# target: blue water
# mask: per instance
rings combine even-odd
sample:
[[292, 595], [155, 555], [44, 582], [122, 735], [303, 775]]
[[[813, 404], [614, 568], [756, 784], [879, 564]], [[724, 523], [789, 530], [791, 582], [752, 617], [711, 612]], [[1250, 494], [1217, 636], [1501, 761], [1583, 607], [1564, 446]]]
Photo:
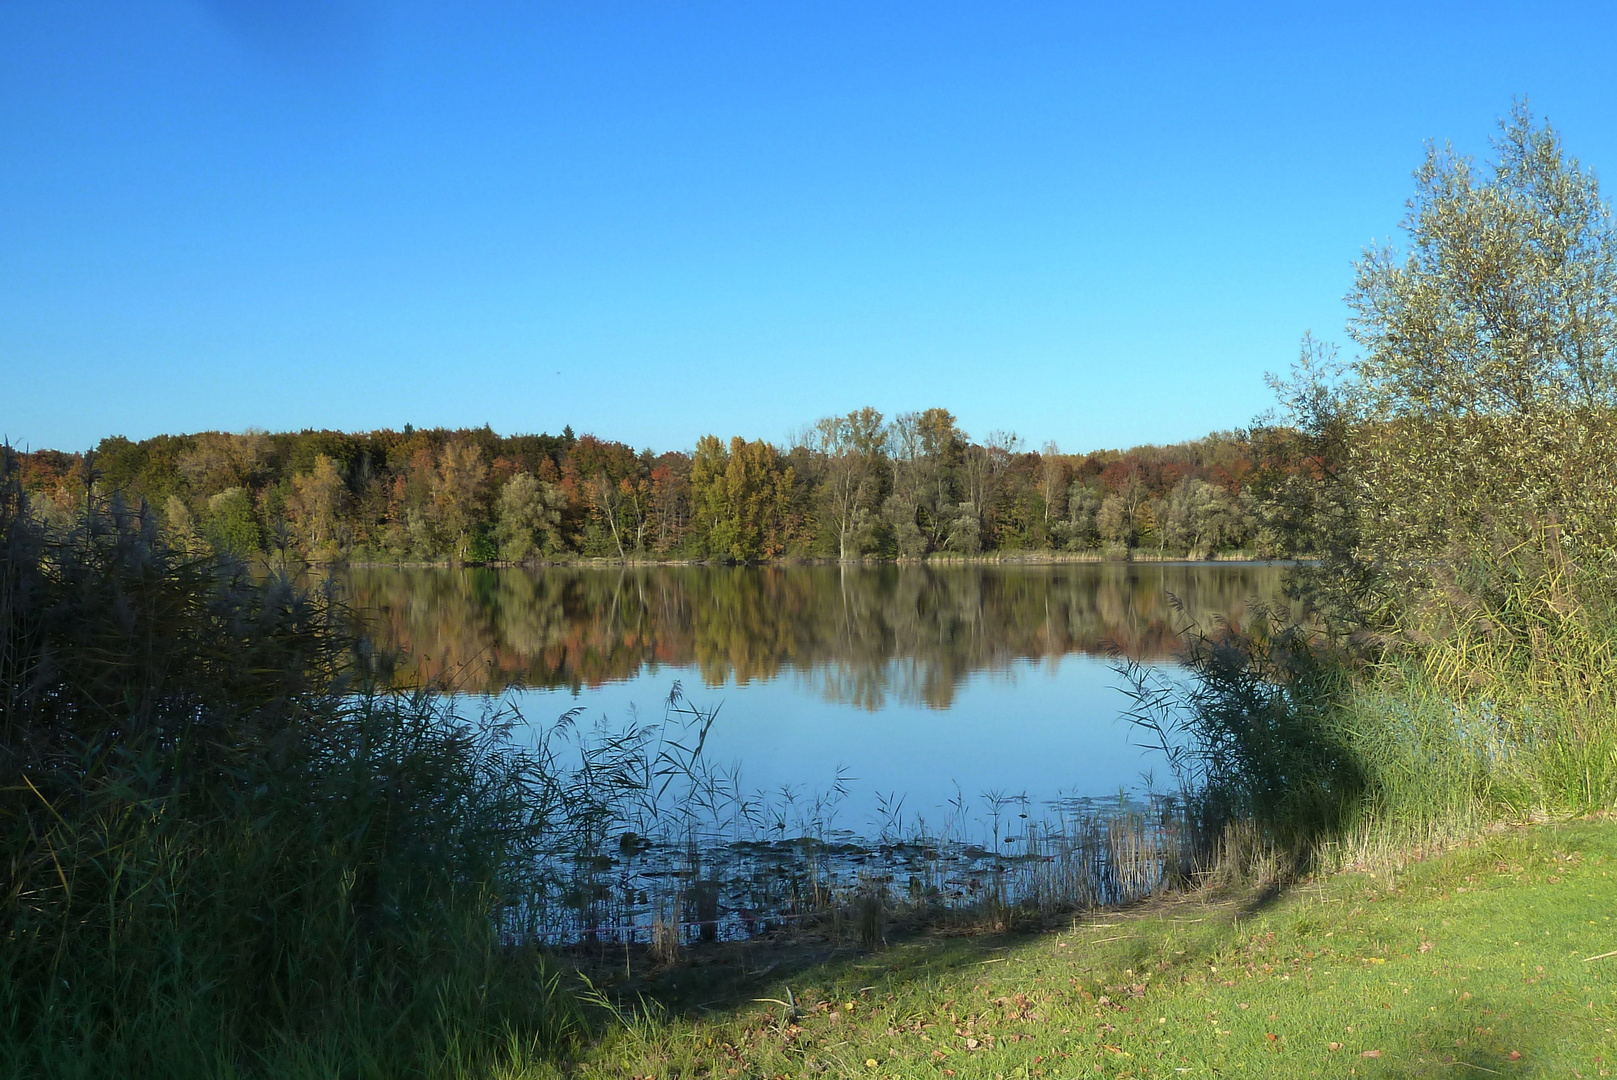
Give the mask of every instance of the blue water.
[[987, 793], [1045, 801], [1145, 792], [1147, 772], [1166, 790], [1174, 786], [1160, 755], [1137, 746], [1143, 735], [1118, 717], [1128, 705], [1110, 653], [1117, 650], [1168, 672], [1182, 629], [1241, 620], [1252, 598], [1272, 599], [1280, 585], [1280, 567], [1246, 564], [1064, 564], [862, 566], [355, 569], [343, 581], [356, 608], [368, 615], [379, 653], [398, 658], [400, 684], [448, 686], [475, 702], [503, 698], [520, 709], [535, 734], [571, 708], [608, 729], [661, 721], [669, 692], [677, 681], [693, 706], [719, 712], [705, 749], [708, 762], [738, 771], [743, 792], [792, 792], [800, 804], [845, 782], [836, 825], [862, 835], [880, 832], [881, 808], [901, 801], [906, 822], [920, 815], [935, 825], [962, 796], [980, 820]]
[[[952, 813], [951, 801], [964, 796], [980, 818], [988, 794], [1025, 795], [1037, 803], [1072, 796], [1103, 797], [1146, 788], [1144, 774], [1153, 771], [1166, 784], [1161, 754], [1141, 748], [1142, 735], [1119, 716], [1127, 702], [1120, 690], [1124, 684], [1108, 659], [1071, 653], [1051, 660], [1012, 660], [1000, 668], [966, 674], [949, 708], [933, 708], [900, 694], [889, 694], [875, 710], [837, 695], [835, 674], [827, 671], [792, 672], [773, 680], [705, 685], [695, 668], [650, 667], [631, 679], [585, 690], [512, 690], [507, 697], [531, 723], [544, 723], [573, 708], [583, 708], [581, 721], [613, 727], [631, 719], [654, 723], [664, 716], [663, 703], [677, 679], [690, 703], [704, 710], [718, 709], [705, 750], [712, 763], [739, 771], [742, 789], [776, 794], [787, 787], [801, 799], [829, 791], [839, 776], [848, 788], [835, 824], [866, 836], [880, 831], [879, 807], [899, 799], [906, 823], [918, 814], [933, 824]], [[902, 684], [902, 671], [893, 671], [890, 680]]]

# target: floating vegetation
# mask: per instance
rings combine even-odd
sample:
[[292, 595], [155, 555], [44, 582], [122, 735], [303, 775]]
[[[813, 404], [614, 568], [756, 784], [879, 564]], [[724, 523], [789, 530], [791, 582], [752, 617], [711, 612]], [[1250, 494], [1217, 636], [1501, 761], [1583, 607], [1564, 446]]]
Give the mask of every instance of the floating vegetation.
[[548, 775], [557, 777], [576, 822], [590, 823], [547, 852], [537, 899], [509, 913], [507, 936], [552, 944], [609, 943], [646, 946], [671, 957], [687, 944], [750, 938], [806, 922], [827, 921], [866, 944], [878, 944], [892, 918], [975, 914], [1001, 922], [1019, 913], [1047, 913], [1127, 904], [1184, 882], [1203, 864], [1207, 847], [1181, 797], [1156, 794], [1099, 799], [1066, 797], [1044, 802], [993, 791], [972, 799], [958, 790], [941, 822], [905, 813], [901, 799], [878, 796], [874, 836], [839, 824], [850, 781], [840, 774], [822, 791], [748, 792], [737, 770], [714, 767], [702, 754], [716, 714], [690, 705], [675, 683], [661, 724], [582, 728], [576, 711], [566, 714], [536, 741]]

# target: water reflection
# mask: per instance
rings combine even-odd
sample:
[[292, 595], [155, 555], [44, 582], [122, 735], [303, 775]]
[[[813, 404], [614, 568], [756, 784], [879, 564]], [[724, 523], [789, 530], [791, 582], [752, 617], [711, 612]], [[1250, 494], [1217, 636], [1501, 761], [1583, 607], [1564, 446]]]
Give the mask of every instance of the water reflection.
[[498, 693], [512, 687], [581, 689], [628, 681], [661, 668], [696, 672], [709, 688], [775, 681], [786, 673], [814, 686], [826, 701], [875, 711], [899, 704], [949, 710], [971, 677], [1074, 654], [1103, 655], [1115, 647], [1133, 658], [1167, 659], [1175, 646], [1175, 630], [1190, 619], [1209, 626], [1218, 618], [1239, 622], [1250, 599], [1275, 596], [1282, 568], [1270, 565], [1192, 564], [1149, 565], [1057, 564], [1024, 566], [858, 566], [550, 568], [540, 570], [355, 568], [342, 575], [349, 600], [367, 617], [375, 644], [396, 659], [398, 684], [437, 683], [466, 693]]

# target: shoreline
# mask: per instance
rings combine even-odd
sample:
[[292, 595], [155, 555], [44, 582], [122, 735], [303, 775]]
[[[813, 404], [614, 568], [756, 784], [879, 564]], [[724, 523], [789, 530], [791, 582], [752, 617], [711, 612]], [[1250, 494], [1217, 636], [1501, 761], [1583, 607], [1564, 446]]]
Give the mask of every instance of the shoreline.
[[784, 558], [765, 561], [740, 561], [717, 559], [674, 559], [586, 557], [512, 561], [502, 560], [470, 561], [440, 560], [347, 560], [304, 564], [312, 569], [525, 569], [578, 568], [582, 569], [684, 567], [774, 568], [779, 567], [865, 567], [992, 566], [1087, 564], [1091, 565], [1290, 566], [1311, 561], [1305, 558], [1266, 558], [1245, 554], [1215, 555], [1199, 558], [1176, 555], [1144, 554], [1122, 559], [1091, 552], [1019, 552], [990, 555], [933, 555], [922, 558], [865, 557], [858, 559], [814, 558]]

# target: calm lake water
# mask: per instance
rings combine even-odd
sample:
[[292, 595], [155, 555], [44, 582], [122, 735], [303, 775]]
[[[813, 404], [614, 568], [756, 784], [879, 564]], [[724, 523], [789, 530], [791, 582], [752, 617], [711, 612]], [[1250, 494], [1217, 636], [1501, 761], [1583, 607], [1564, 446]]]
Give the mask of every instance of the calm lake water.
[[711, 758], [738, 766], [746, 788], [809, 797], [847, 779], [839, 826], [867, 835], [877, 831], [880, 806], [901, 798], [906, 819], [945, 817], [952, 797], [977, 801], [994, 792], [1042, 800], [1142, 790], [1142, 773], [1159, 765], [1118, 717], [1124, 702], [1112, 652], [1155, 663], [1171, 663], [1180, 626], [1241, 619], [1252, 599], [1271, 600], [1280, 590], [1281, 566], [1243, 564], [1045, 564], [980, 566], [850, 566], [485, 569], [353, 569], [342, 576], [350, 601], [369, 617], [376, 645], [396, 656], [399, 683], [437, 682], [473, 699], [501, 696], [537, 725], [579, 707], [591, 722], [657, 721], [676, 681], [693, 704], [720, 710], [706, 748]]

